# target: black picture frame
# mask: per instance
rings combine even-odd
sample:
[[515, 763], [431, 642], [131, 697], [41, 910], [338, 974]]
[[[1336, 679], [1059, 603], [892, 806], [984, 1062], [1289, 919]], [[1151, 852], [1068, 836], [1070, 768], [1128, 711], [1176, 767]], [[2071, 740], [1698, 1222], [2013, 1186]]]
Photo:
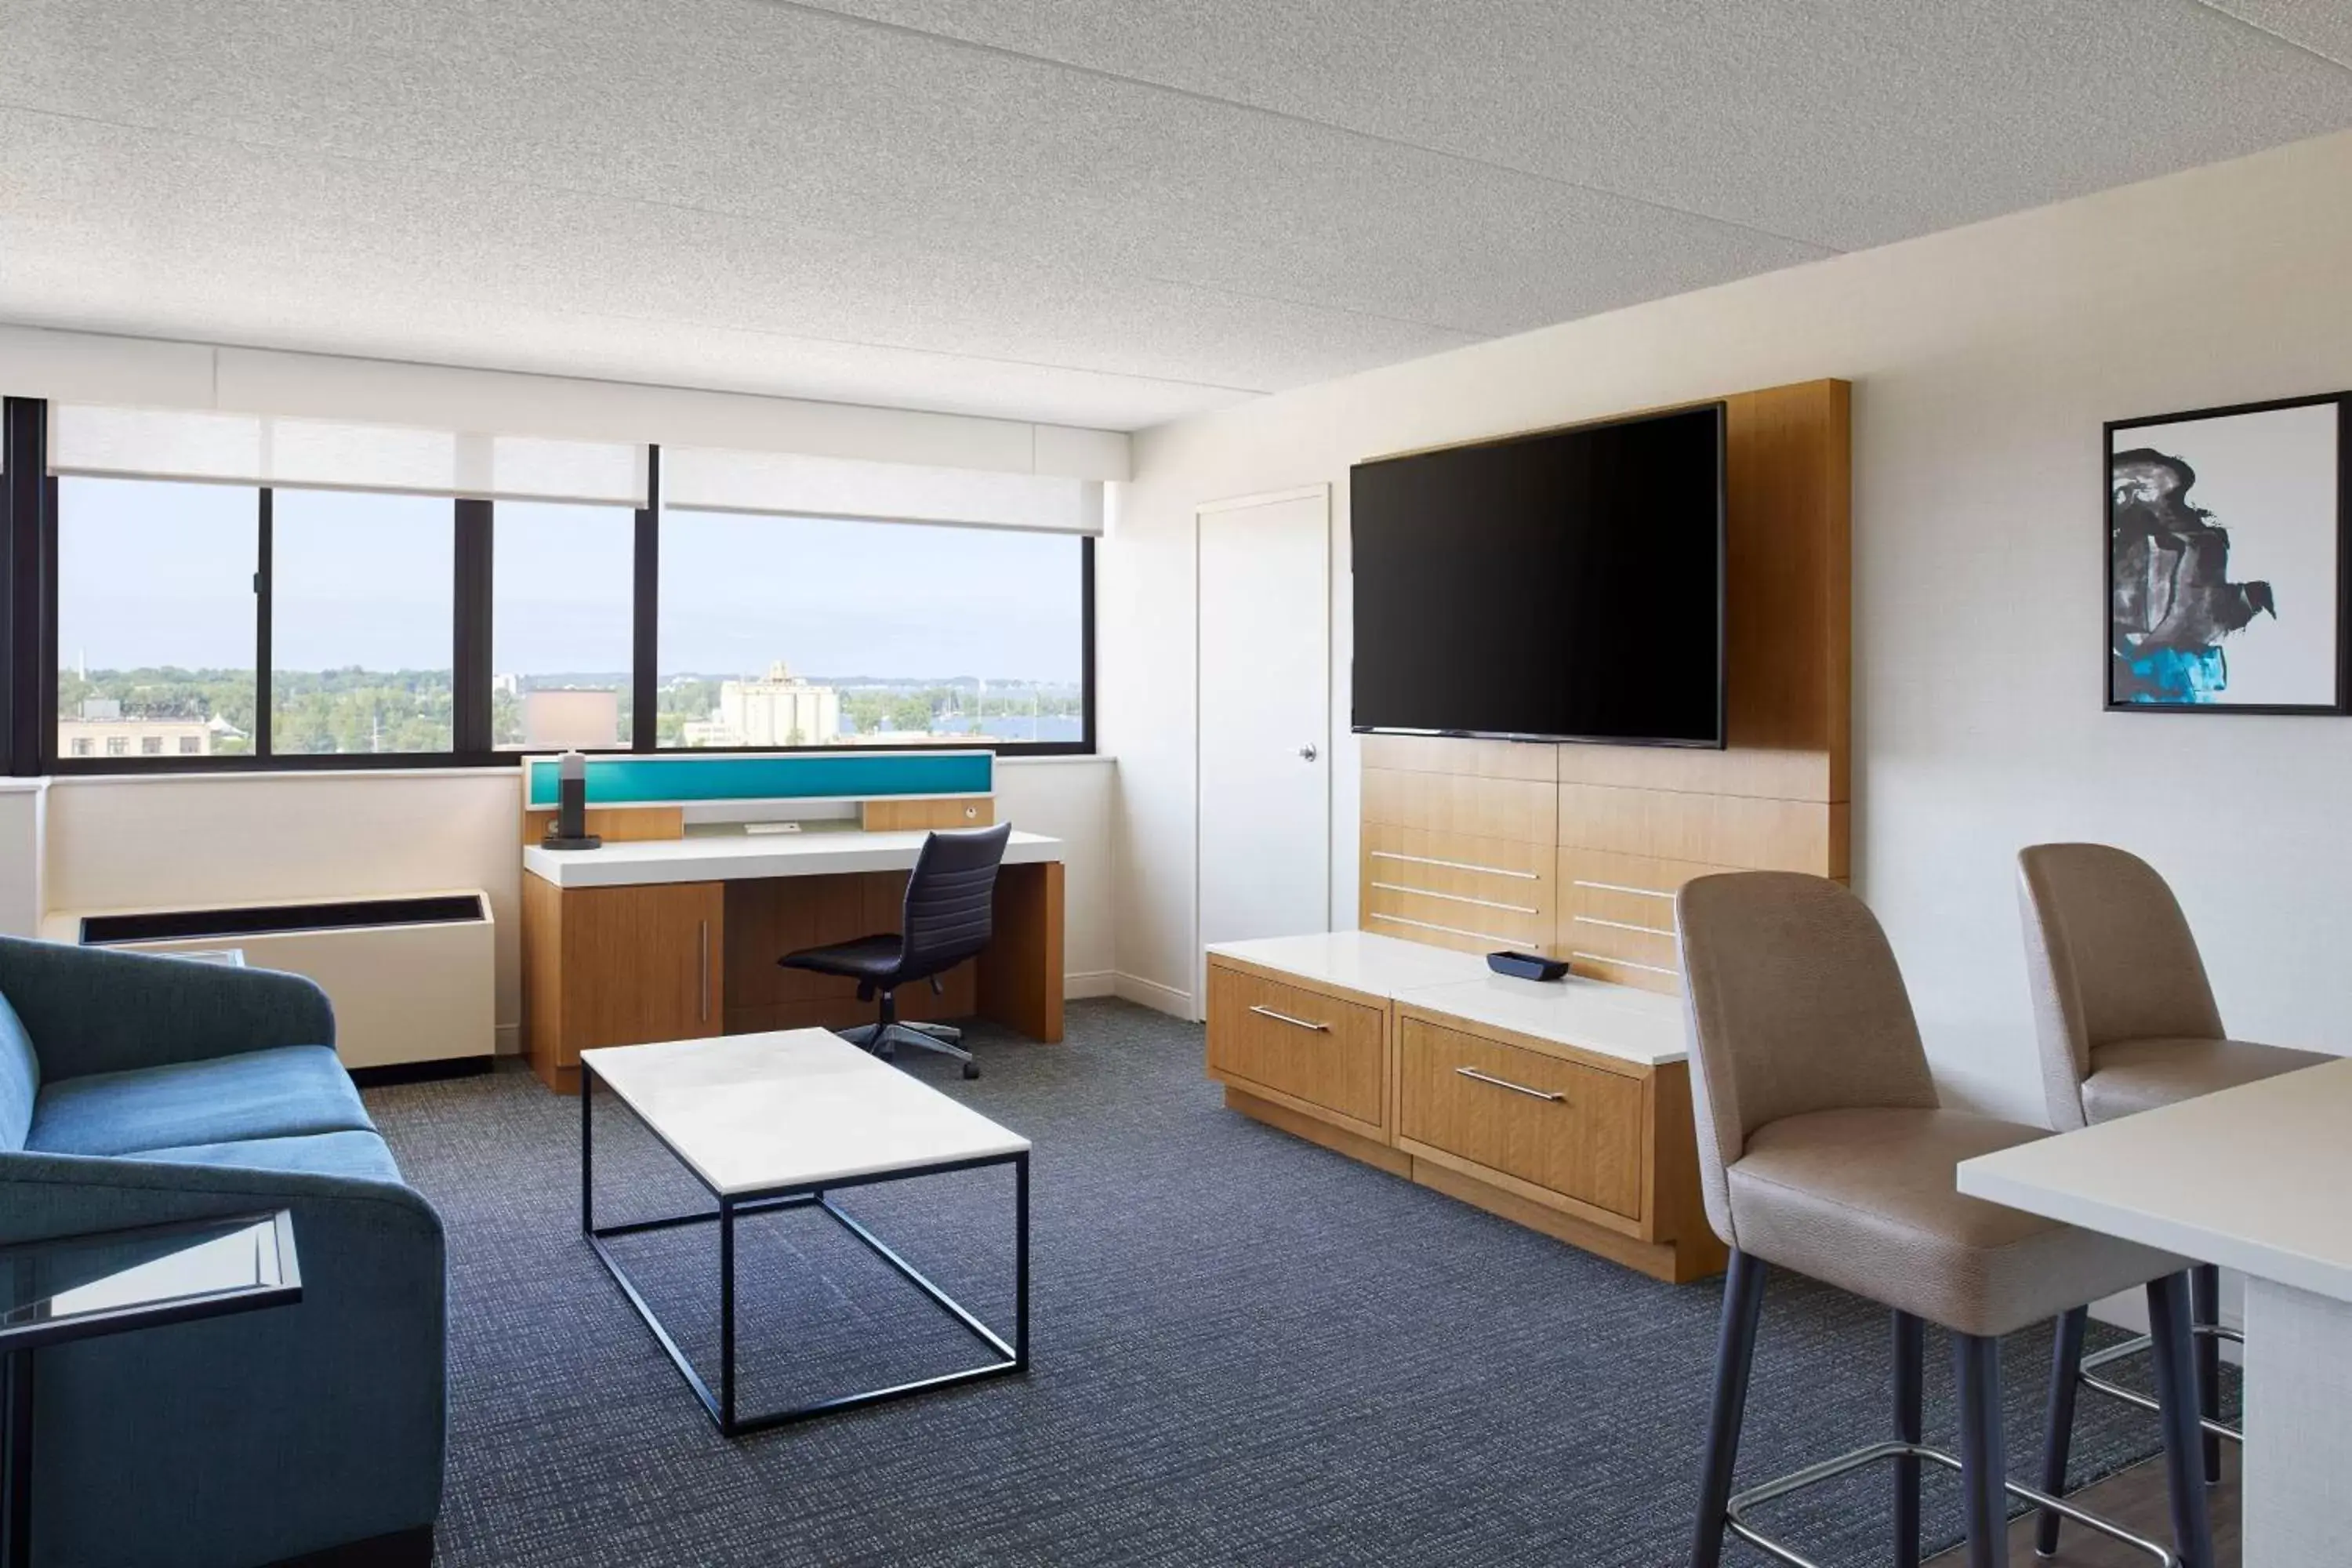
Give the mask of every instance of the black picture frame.
[[[2135, 417], [2105, 423], [2101, 469], [2105, 529], [2101, 614], [2104, 708], [2108, 711], [2149, 714], [2218, 714], [2289, 716], [2341, 716], [2352, 711], [2352, 390]], [[2137, 429], [2307, 408], [2331, 405], [2335, 409], [2335, 578], [2328, 599], [2334, 616], [2333, 700], [2325, 703], [2232, 702], [2226, 700], [2152, 701], [2117, 693], [2121, 653], [2116, 608], [2118, 512], [2116, 466], [2119, 435]], [[2214, 521], [2226, 529], [2230, 520], [2218, 518]]]

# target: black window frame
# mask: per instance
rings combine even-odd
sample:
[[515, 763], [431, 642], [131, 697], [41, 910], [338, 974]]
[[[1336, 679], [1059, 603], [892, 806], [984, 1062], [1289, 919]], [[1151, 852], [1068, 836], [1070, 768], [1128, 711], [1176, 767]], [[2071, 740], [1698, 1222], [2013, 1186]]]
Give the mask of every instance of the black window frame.
[[[137, 775], [512, 768], [529, 752], [494, 745], [492, 717], [495, 502], [455, 498], [452, 747], [444, 752], [274, 754], [269, 751], [274, 487], [257, 486], [255, 591], [256, 751], [244, 756], [60, 756], [58, 737], [58, 485], [47, 463], [47, 403], [39, 398], [0, 398], [0, 441], [5, 441], [5, 477], [0, 490], [0, 745], [10, 776]], [[1082, 736], [1076, 741], [1030, 742], [982, 736], [878, 747], [828, 745], [663, 748], [657, 744], [661, 450], [647, 446], [648, 503], [635, 512], [631, 744], [603, 754], [718, 755], [789, 752], [992, 752], [1003, 757], [1090, 756], [1097, 753], [1096, 537], [1080, 535]]]

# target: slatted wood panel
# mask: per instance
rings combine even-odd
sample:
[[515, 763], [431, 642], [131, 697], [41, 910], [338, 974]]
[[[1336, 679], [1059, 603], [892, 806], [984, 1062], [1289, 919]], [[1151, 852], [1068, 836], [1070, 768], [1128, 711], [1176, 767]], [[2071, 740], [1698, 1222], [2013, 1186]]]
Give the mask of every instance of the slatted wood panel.
[[[1689, 877], [1718, 869], [1776, 868], [1848, 878], [1851, 707], [1850, 387], [1841, 381], [1819, 381], [1727, 397], [1727, 748], [1722, 750], [1521, 743], [1423, 737], [1367, 737], [1364, 746], [1360, 925], [1384, 934], [1470, 952], [1520, 945], [1566, 957], [1594, 976], [1666, 992], [1679, 989], [1670, 896]], [[1518, 864], [1478, 839], [1537, 846], [1547, 874], [1538, 899], [1495, 896], [1493, 869]], [[1402, 875], [1401, 833], [1435, 858], [1488, 868], [1470, 875], [1433, 867]], [[1463, 903], [1464, 897], [1541, 909], [1549, 920]]]

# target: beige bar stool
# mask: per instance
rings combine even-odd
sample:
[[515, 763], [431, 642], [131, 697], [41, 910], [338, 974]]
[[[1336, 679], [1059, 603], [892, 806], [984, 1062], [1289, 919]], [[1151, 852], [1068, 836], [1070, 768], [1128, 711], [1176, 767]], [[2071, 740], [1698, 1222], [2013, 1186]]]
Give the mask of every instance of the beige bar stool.
[[[2062, 1132], [2326, 1062], [2331, 1056], [2227, 1038], [2192, 933], [2171, 890], [2155, 868], [2125, 850], [2095, 844], [2049, 844], [2026, 847], [2019, 856], [2021, 903], [2050, 1123]], [[2081, 1308], [2061, 1319], [2053, 1368], [2042, 1489], [2062, 1494], [2077, 1382], [2145, 1408], [2147, 1398], [2096, 1375], [2106, 1364], [2148, 1349], [2147, 1339], [2130, 1341], [2086, 1358], [2082, 1353], [2088, 1310]], [[2220, 1479], [2219, 1438], [2238, 1435], [2220, 1423], [2219, 1341], [2240, 1336], [2220, 1326], [2218, 1269], [2200, 1263], [2192, 1271], [2192, 1303], [2205, 1479]], [[2044, 1512], [2036, 1542], [2044, 1556], [2055, 1551], [2060, 1520]]]
[[[2007, 1563], [2005, 1492], [2062, 1513], [2164, 1563], [2212, 1568], [2206, 1497], [2197, 1468], [2197, 1423], [2185, 1264], [2168, 1255], [1959, 1194], [1954, 1171], [1959, 1161], [2049, 1135], [2041, 1129], [1940, 1108], [1907, 994], [1884, 932], [1864, 903], [1833, 881], [1787, 873], [1739, 872], [1690, 881], [1675, 900], [1695, 1070], [1691, 1076], [1706, 1207], [1713, 1227], [1731, 1248], [1692, 1564], [1717, 1568], [1727, 1531], [1796, 1568], [1812, 1568], [1804, 1555], [1763, 1535], [1748, 1516], [1760, 1504], [1882, 1459], [1895, 1466], [1894, 1559], [1899, 1568], [1917, 1568], [1921, 1461], [1961, 1471], [1972, 1568]], [[2145, 1285], [2155, 1334], [2177, 1555], [2007, 1478], [1999, 1387], [1998, 1337], [2125, 1289]], [[1894, 1310], [1895, 1437], [1733, 1495], [1732, 1482], [1767, 1266], [1785, 1268], [1890, 1307]], [[1959, 1392], [1962, 1451], [1957, 1458], [1921, 1443], [1925, 1322], [1952, 1334]]]

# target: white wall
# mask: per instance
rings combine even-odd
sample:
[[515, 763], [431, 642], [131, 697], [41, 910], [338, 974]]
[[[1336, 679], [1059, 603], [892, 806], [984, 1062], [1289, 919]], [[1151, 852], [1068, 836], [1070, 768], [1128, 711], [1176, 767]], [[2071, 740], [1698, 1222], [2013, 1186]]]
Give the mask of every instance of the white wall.
[[0, 779], [0, 935], [36, 936], [43, 910], [44, 874], [42, 846], [46, 817], [47, 780]]
[[[2352, 134], [1307, 388], [1141, 434], [1102, 556], [1101, 703], [1105, 743], [1119, 755], [1118, 966], [1139, 995], [1187, 989], [1192, 949], [1193, 507], [1213, 499], [1326, 480], [1334, 485], [1343, 565], [1349, 464], [1381, 453], [1830, 375], [1854, 382], [1856, 880], [1891, 931], [1947, 1089], [1994, 1109], [2039, 1113], [2011, 858], [2033, 840], [2095, 837], [2146, 854], [2172, 879], [2197, 927], [2230, 1026], [2245, 1037], [2352, 1051], [2352, 967], [2341, 960], [2341, 910], [2352, 868], [2342, 805], [2352, 773], [2352, 720], [2115, 715], [2103, 712], [2103, 421], [2352, 386]], [[1343, 735], [1335, 748], [1334, 921], [1354, 923], [1357, 748]], [[1335, 714], [1345, 715], [1349, 630], [1344, 575], [1335, 581]]]
[[1114, 880], [1111, 824], [1117, 768], [1109, 756], [999, 759], [996, 773], [997, 820], [1063, 839], [1065, 847], [1065, 966], [1066, 996], [1107, 995], [1112, 990]]
[[46, 856], [49, 910], [186, 906], [478, 889], [488, 893], [497, 926], [499, 1048], [517, 1049], [520, 1012], [520, 829], [518, 775], [512, 768], [372, 773], [224, 774], [167, 777], [76, 776], [51, 781]]
[[[37, 791], [0, 788], [0, 931], [33, 931], [17, 922], [31, 865], [45, 865], [47, 910], [170, 906], [480, 889], [489, 894], [498, 927], [497, 1020], [500, 1050], [519, 1048], [520, 831], [517, 773], [511, 769], [153, 776], [76, 776], [48, 781], [45, 854], [32, 854], [42, 836], [18, 819], [45, 798]], [[1112, 870], [1109, 834], [1114, 763], [1107, 757], [1007, 761], [998, 771], [1000, 814], [1024, 829], [1061, 837], [1066, 842], [1066, 965], [1071, 994], [1100, 994], [1109, 990]]]

